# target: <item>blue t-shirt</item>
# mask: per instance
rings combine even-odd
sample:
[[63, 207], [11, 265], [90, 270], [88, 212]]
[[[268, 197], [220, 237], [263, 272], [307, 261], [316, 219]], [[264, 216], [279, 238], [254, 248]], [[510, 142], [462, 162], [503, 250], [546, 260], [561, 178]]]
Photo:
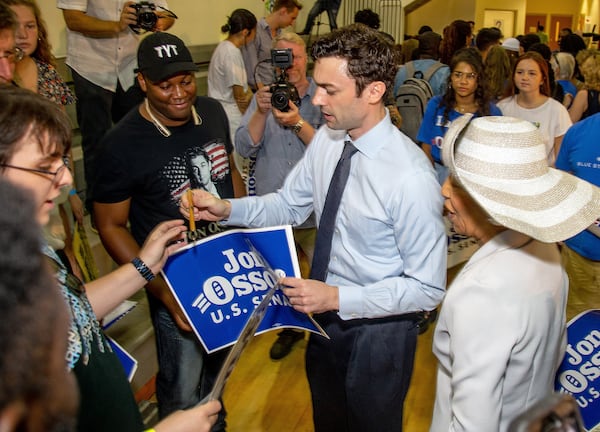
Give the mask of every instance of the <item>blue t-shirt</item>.
[[[428, 103], [417, 137], [417, 141], [431, 145], [431, 154], [435, 162], [442, 164], [441, 155], [441, 150], [442, 140], [451, 122], [463, 115], [453, 109], [449, 111], [448, 121], [444, 122], [444, 109], [446, 108], [441, 106], [442, 96], [434, 96]], [[498, 116], [503, 114], [496, 105], [490, 102], [490, 115]], [[474, 117], [480, 117], [481, 113], [475, 113]]]
[[[600, 128], [600, 113], [599, 113], [573, 124], [564, 136], [556, 162], [556, 168], [566, 171], [597, 186], [600, 186], [600, 148], [597, 141], [597, 132]], [[600, 261], [600, 239], [590, 232], [586, 230], [565, 241], [569, 247], [582, 256], [595, 261]]]
[[563, 90], [565, 94], [569, 94], [573, 97], [575, 97], [577, 90], [576, 86], [569, 80], [557, 80], [557, 83], [559, 83], [563, 89]]

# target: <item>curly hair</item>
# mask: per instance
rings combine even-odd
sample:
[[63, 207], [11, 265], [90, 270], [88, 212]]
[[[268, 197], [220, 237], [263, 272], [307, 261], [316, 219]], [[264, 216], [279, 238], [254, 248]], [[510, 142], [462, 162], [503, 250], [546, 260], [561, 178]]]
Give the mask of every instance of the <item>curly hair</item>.
[[510, 59], [505, 49], [500, 46], [492, 46], [489, 50], [484, 63], [484, 71], [489, 93], [493, 98], [498, 99], [506, 96], [507, 86], [511, 79], [511, 75], [512, 69]]
[[459, 49], [452, 58], [449, 65], [451, 73], [449, 74], [447, 83], [448, 83], [447, 89], [441, 100], [440, 106], [444, 108], [444, 120], [448, 122], [450, 113], [456, 104], [456, 95], [454, 90], [451, 85], [452, 73], [460, 63], [468, 63], [476, 74], [477, 83], [477, 87], [475, 91], [475, 102], [478, 108], [478, 113], [484, 116], [490, 114], [490, 104], [491, 98], [488, 89], [484, 67], [482, 58], [480, 53], [473, 47]]
[[41, 15], [41, 11], [35, 0], [3, 0], [1, 1], [9, 6], [25, 6], [30, 8], [35, 16], [38, 32], [37, 47], [31, 56], [41, 61], [42, 62], [56, 66], [55, 60], [49, 40], [46, 24]]
[[580, 70], [583, 75], [585, 88], [589, 90], [600, 90], [600, 51], [593, 49], [581, 50], [577, 55], [577, 62], [579, 65]]
[[540, 93], [548, 97], [552, 97], [550, 83], [550, 79], [548, 62], [543, 58], [541, 54], [535, 51], [528, 51], [521, 55], [518, 59], [513, 69], [512, 78], [512, 95], [516, 95], [520, 92], [514, 83], [514, 78], [519, 64], [524, 60], [533, 60], [538, 66], [540, 70], [542, 77], [542, 84], [540, 87]]
[[[0, 252], [0, 317], [0, 395], [0, 411], [16, 401], [22, 401], [28, 405], [33, 404], [46, 407], [40, 419], [25, 419], [24, 422], [41, 421], [40, 427], [53, 431], [58, 422], [69, 421], [67, 413], [57, 400], [56, 378], [53, 372], [54, 357], [59, 351], [55, 332], [64, 330], [64, 348], [67, 340], [66, 309], [63, 313], [65, 318], [62, 330], [60, 323], [61, 317], [57, 308], [66, 308], [56, 283], [41, 252], [42, 231], [37, 224], [28, 223], [35, 209], [28, 192], [4, 180], [0, 180], [0, 200], [4, 208], [0, 215], [0, 240], [3, 246]], [[30, 430], [24, 424], [15, 430]], [[61, 357], [64, 362], [64, 350]], [[69, 423], [75, 423], [73, 418]]]
[[449, 65], [454, 54], [458, 50], [467, 46], [468, 37], [472, 35], [471, 25], [467, 21], [461, 20], [455, 20], [448, 26], [444, 28], [442, 41], [440, 45], [440, 61], [445, 64]]
[[355, 80], [357, 97], [361, 95], [366, 86], [375, 81], [382, 81], [386, 87], [386, 93], [382, 99], [386, 99], [392, 88], [398, 66], [398, 54], [394, 48], [378, 31], [363, 24], [352, 24], [333, 31], [320, 38], [313, 44], [311, 53], [313, 60], [330, 57], [337, 57], [347, 61], [347, 75]]
[[380, 29], [380, 19], [379, 15], [375, 12], [368, 8], [367, 9], [363, 9], [356, 12], [354, 16], [354, 23], [361, 23], [366, 25], [374, 29]]
[[56, 152], [67, 154], [71, 145], [71, 125], [67, 116], [59, 106], [44, 97], [25, 89], [8, 86], [0, 91], [0, 141], [0, 163], [7, 163], [17, 149], [19, 144], [27, 136], [37, 139], [40, 147], [44, 144], [43, 138], [47, 137], [52, 148], [42, 148], [44, 154]]

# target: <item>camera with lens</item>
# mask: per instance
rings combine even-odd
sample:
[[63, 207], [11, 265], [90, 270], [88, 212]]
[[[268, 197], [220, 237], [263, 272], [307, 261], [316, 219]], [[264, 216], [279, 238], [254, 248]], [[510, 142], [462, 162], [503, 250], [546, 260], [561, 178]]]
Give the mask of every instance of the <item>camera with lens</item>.
[[286, 49], [271, 49], [271, 60], [274, 70], [274, 83], [270, 86], [271, 98], [271, 105], [280, 111], [285, 112], [289, 110], [289, 101], [292, 101], [296, 106], [300, 107], [301, 101], [296, 87], [287, 80], [287, 76], [286, 69], [290, 67], [293, 63], [293, 57], [292, 50], [288, 48]]
[[135, 25], [131, 25], [132, 29], [137, 30], [141, 29], [146, 31], [150, 31], [155, 28], [157, 23], [158, 17], [155, 12], [156, 10], [156, 6], [153, 2], [142, 1], [139, 3], [135, 3], [131, 5], [136, 11], [136, 17], [137, 21]]

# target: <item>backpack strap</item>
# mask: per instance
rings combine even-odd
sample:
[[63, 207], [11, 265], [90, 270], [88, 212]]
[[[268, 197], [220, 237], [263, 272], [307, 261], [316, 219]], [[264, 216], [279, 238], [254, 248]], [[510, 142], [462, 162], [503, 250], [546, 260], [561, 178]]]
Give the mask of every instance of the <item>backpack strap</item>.
[[438, 61], [437, 61], [428, 68], [424, 75], [423, 79], [429, 82], [431, 78], [441, 67], [445, 66], [444, 64]]
[[404, 64], [404, 65], [406, 72], [406, 78], [413, 78], [415, 73], [414, 63], [411, 61], [408, 62]]

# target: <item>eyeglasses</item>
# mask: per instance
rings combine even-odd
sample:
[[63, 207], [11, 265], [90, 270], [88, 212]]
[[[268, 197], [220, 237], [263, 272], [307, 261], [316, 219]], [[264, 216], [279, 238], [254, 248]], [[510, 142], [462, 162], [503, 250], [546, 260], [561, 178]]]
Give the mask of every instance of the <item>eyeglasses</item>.
[[[53, 185], [57, 184], [60, 179], [61, 179], [65, 169], [67, 169], [70, 165], [69, 157], [64, 156], [66, 157], [62, 157], [62, 165], [55, 171], [22, 167], [4, 163], [0, 165], [0, 167], [10, 168], [41, 175], [51, 181]], [[50, 175], [52, 177], [46, 177]]]
[[474, 81], [477, 77], [477, 73], [473, 72], [466, 73], [468, 72], [453, 71], [452, 74], [453, 78], [458, 79], [456, 80], [461, 80], [463, 77], [470, 81]]
[[10, 63], [16, 63], [23, 59], [24, 55], [24, 53], [20, 48], [16, 47], [11, 50], [4, 51], [4, 52], [1, 56], [0, 54], [0, 59], [7, 58]]

